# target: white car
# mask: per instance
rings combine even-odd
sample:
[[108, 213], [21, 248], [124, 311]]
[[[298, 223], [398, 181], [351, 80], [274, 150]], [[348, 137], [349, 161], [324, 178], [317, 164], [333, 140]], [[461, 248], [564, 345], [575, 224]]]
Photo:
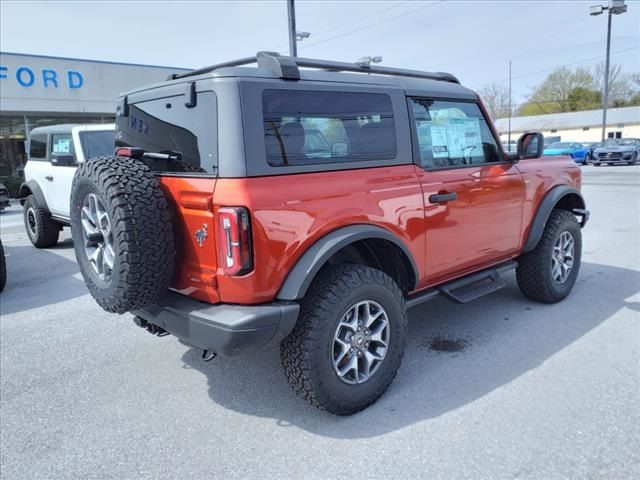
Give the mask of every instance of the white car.
[[79, 125], [66, 124], [36, 128], [31, 131], [28, 147], [29, 156], [24, 170], [25, 180], [20, 189], [20, 196], [23, 207], [25, 228], [32, 243], [40, 249], [56, 245], [61, 227], [69, 225], [70, 209], [70, 195], [73, 178], [78, 165], [88, 159], [105, 155], [113, 155], [115, 149], [114, 124]]

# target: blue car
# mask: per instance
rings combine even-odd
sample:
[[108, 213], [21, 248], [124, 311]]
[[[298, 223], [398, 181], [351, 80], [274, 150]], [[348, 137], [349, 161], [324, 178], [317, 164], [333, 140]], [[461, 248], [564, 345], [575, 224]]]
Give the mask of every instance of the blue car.
[[577, 142], [555, 142], [546, 146], [543, 151], [543, 156], [551, 156], [564, 155], [571, 156], [575, 162], [582, 165], [586, 165], [590, 158], [590, 149]]

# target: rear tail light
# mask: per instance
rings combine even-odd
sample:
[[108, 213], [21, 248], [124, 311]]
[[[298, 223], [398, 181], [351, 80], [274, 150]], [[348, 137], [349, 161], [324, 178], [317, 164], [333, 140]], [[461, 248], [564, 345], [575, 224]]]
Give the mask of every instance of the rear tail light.
[[253, 267], [253, 256], [252, 251], [250, 219], [248, 209], [241, 207], [223, 207], [218, 210], [218, 222], [220, 245], [218, 249], [219, 255], [219, 265], [223, 270], [224, 274], [231, 276], [243, 275], [251, 271]]

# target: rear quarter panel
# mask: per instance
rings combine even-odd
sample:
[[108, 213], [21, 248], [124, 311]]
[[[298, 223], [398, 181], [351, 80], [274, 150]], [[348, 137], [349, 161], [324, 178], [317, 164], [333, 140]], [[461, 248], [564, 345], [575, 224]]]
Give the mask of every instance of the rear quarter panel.
[[[243, 277], [225, 277], [219, 270], [218, 280], [220, 301], [230, 303], [260, 303], [272, 300], [280, 289], [288, 273], [306, 250], [323, 236], [341, 227], [356, 224], [371, 224], [384, 228], [402, 240], [411, 252], [419, 269], [424, 269], [425, 241], [422, 192], [417, 179], [414, 164], [357, 170], [237, 179], [218, 179], [214, 196], [214, 214], [220, 206], [246, 206], [251, 212], [255, 269]], [[424, 272], [420, 271], [419, 278], [424, 278]]]

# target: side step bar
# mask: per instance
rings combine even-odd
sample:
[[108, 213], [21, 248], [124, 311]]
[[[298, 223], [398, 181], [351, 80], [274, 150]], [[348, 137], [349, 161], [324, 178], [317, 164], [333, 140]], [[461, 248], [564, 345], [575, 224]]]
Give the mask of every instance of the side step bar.
[[469, 275], [460, 279], [449, 282], [434, 288], [429, 289], [412, 296], [407, 300], [406, 305], [408, 309], [425, 302], [431, 300], [441, 294], [445, 296], [450, 301], [461, 304], [470, 302], [490, 293], [492, 293], [504, 287], [505, 283], [501, 275], [506, 272], [514, 269], [518, 266], [516, 261], [511, 261], [504, 264]]

